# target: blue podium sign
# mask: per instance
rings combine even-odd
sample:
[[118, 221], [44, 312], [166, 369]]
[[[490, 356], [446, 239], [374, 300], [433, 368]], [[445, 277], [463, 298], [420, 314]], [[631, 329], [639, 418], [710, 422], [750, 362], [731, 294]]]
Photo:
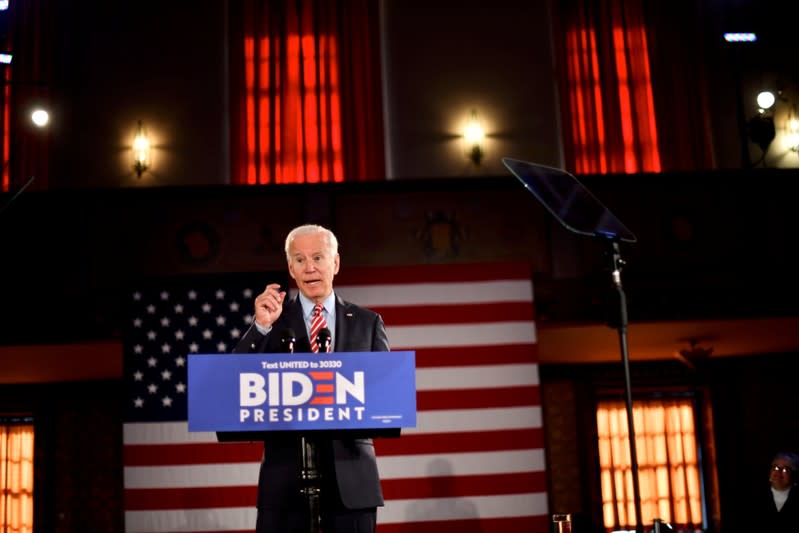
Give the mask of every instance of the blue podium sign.
[[415, 427], [416, 421], [415, 353], [410, 351], [392, 352], [337, 352], [326, 354], [301, 353], [294, 354], [191, 354], [188, 359], [188, 431], [275, 431], [365, 429]]

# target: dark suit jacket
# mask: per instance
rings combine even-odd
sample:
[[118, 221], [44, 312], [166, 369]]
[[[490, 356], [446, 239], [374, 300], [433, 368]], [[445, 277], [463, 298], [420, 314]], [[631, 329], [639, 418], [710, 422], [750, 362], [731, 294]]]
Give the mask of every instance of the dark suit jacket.
[[759, 498], [756, 509], [749, 518], [749, 531], [753, 532], [774, 533], [794, 533], [799, 532], [799, 489], [795, 486], [791, 488], [789, 495], [781, 510], [777, 511], [770, 488], [766, 487]]
[[[332, 451], [335, 479], [344, 507], [354, 509], [382, 506], [384, 502], [380, 485], [373, 442], [368, 438], [332, 439]], [[282, 434], [267, 438], [259, 476], [258, 508], [277, 507], [297, 503], [297, 499], [302, 497], [300, 492], [297, 436]], [[345, 301], [336, 296], [336, 323], [334, 335], [334, 352], [366, 352], [389, 351], [387, 336], [382, 318], [377, 313]], [[296, 336], [295, 353], [311, 352], [299, 297], [284, 301], [282, 314], [266, 336], [260, 334], [254, 325], [249, 329], [235, 348], [233, 353], [278, 353], [282, 351], [281, 341], [282, 333], [287, 329], [292, 329]]]

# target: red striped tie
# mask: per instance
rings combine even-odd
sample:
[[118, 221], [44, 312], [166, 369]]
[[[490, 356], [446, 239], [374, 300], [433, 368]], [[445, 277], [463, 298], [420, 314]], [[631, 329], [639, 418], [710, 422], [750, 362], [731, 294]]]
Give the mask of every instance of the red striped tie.
[[319, 347], [317, 341], [318, 332], [323, 328], [327, 328], [327, 324], [322, 312], [323, 308], [323, 304], [316, 304], [313, 311], [312, 318], [312, 322], [310, 331], [311, 343], [311, 350], [315, 353], [319, 353]]

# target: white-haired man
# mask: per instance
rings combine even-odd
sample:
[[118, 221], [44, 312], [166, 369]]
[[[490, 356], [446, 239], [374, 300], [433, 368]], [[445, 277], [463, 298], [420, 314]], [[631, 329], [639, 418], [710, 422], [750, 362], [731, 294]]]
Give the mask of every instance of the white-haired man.
[[[389, 345], [383, 320], [379, 314], [344, 300], [334, 293], [333, 281], [341, 266], [337, 239], [331, 231], [319, 225], [303, 225], [293, 229], [286, 238], [285, 250], [289, 273], [299, 289], [296, 298], [286, 299], [286, 290], [278, 284], [270, 284], [255, 298], [254, 323], [235, 348], [234, 353], [275, 353], [284, 351], [285, 332], [292, 331], [296, 337], [294, 352], [311, 352], [315, 308], [321, 307], [321, 313], [332, 336], [330, 343], [335, 352], [368, 352], [389, 351]], [[325, 533], [372, 533], [376, 526], [376, 508], [384, 504], [372, 440], [366, 438], [321, 439], [316, 442], [321, 472], [321, 524]], [[309, 506], [301, 491], [298, 437], [283, 435], [267, 438], [259, 476], [256, 533], [275, 533], [308, 532]]]

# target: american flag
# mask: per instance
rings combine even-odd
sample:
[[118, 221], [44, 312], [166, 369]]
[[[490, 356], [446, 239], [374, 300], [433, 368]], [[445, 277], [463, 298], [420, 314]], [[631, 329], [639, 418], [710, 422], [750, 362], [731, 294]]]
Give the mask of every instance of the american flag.
[[[386, 506], [378, 509], [378, 533], [451, 531], [488, 533], [509, 531], [549, 532], [549, 524], [533, 298], [529, 264], [504, 264], [430, 265], [344, 269], [336, 279], [336, 292], [343, 298], [379, 312], [383, 316], [392, 350], [415, 350], [417, 368], [417, 427], [403, 430], [401, 438], [375, 439]], [[123, 428], [124, 455], [125, 524], [127, 533], [148, 532], [250, 531], [254, 530], [257, 475], [263, 446], [256, 443], [217, 443], [214, 433], [188, 433], [186, 417], [186, 362], [189, 353], [228, 353], [252, 321], [252, 299], [271, 281], [285, 283], [285, 274], [261, 274], [243, 276], [212, 276], [138, 288], [131, 293], [130, 321], [125, 343], [127, 418]]]

